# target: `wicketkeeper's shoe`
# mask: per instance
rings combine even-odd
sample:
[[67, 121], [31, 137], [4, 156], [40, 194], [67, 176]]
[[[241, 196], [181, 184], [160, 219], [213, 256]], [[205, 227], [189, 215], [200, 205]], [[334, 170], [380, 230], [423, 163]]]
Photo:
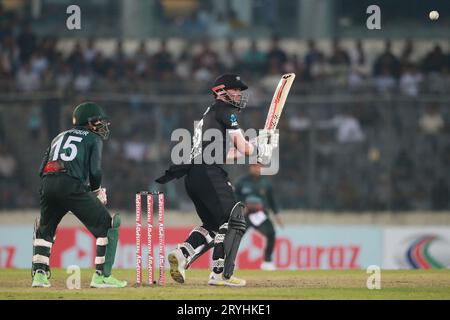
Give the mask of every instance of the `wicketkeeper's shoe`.
[[39, 269], [38, 271], [37, 269], [33, 277], [32, 287], [45, 287], [47, 288], [51, 286], [50, 281], [49, 283], [48, 277], [45, 271]]
[[263, 270], [268, 271], [272, 271], [276, 270], [276, 268], [273, 262], [267, 261], [265, 261], [261, 264], [260, 269]]
[[209, 285], [220, 286], [229, 286], [242, 287], [246, 285], [246, 280], [237, 278], [233, 276], [232, 276], [228, 279], [223, 278], [223, 273], [218, 274], [213, 272], [211, 272], [208, 283]]
[[94, 273], [91, 280], [90, 287], [93, 288], [121, 288], [126, 287], [127, 283], [127, 281], [122, 281], [115, 278], [111, 275], [108, 277], [95, 273]]
[[181, 284], [185, 282], [185, 271], [187, 260], [182, 251], [180, 248], [175, 249], [169, 253], [168, 258], [170, 266], [170, 274], [173, 280]]

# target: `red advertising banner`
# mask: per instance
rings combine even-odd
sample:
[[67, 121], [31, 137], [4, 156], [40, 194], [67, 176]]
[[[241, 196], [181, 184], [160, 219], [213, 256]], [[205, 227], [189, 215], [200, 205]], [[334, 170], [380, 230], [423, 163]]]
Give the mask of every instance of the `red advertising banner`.
[[[292, 238], [285, 236], [281, 236], [277, 238], [273, 256], [273, 262], [278, 269], [351, 269], [360, 268], [359, 258], [361, 249], [360, 245], [346, 245], [337, 243], [330, 245], [299, 244]], [[59, 228], [55, 244], [52, 250], [51, 264], [54, 268], [74, 264], [84, 267], [94, 267], [95, 252], [96, 248], [94, 237], [84, 228]], [[242, 269], [258, 269], [262, 263], [265, 244], [265, 238], [256, 232], [250, 231], [243, 243], [235, 264]], [[123, 268], [133, 268], [135, 264], [135, 229], [130, 227], [121, 228], [115, 267]], [[166, 254], [185, 240], [192, 228], [180, 227], [171, 227], [166, 229]], [[212, 250], [198, 259], [191, 268], [208, 268], [210, 263]], [[142, 241], [143, 254], [147, 254], [146, 237]], [[158, 243], [157, 233], [153, 233], [153, 243]], [[158, 256], [157, 246], [155, 246], [154, 256]]]
[[[96, 250], [96, 245], [95, 238], [90, 234], [88, 230], [82, 227], [74, 227], [70, 228], [61, 228], [57, 231], [55, 244], [52, 249], [52, 253], [50, 262], [53, 267], [61, 267], [70, 264], [75, 264], [84, 267], [94, 267], [94, 262]], [[122, 268], [134, 268], [135, 264], [135, 229], [131, 227], [124, 227], [120, 229], [120, 236], [117, 251], [115, 267]], [[172, 227], [165, 229], [166, 243], [166, 255], [180, 243], [184, 242], [192, 228], [180, 227], [179, 228]], [[209, 254], [205, 254], [193, 264], [192, 268], [208, 268], [209, 264]], [[141, 237], [142, 251], [145, 256], [148, 251], [146, 237]], [[158, 244], [158, 235], [155, 231], [153, 234], [153, 243]], [[154, 258], [159, 254], [156, 250], [158, 246], [154, 244]], [[143, 259], [144, 263], [148, 259]]]

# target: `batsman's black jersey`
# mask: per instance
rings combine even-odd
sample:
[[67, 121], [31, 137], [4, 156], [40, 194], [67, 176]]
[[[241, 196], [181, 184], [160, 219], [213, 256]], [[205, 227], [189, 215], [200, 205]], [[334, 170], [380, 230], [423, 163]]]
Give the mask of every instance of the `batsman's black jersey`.
[[53, 139], [45, 154], [40, 170], [40, 176], [44, 175], [44, 169], [46, 164], [53, 161], [62, 164], [63, 172], [67, 175], [77, 179], [86, 184], [90, 183], [91, 190], [95, 190], [100, 187], [102, 178], [101, 162], [103, 142], [99, 136], [92, 132], [81, 126], [63, 132]]
[[[216, 100], [216, 102], [210, 106], [204, 114], [202, 119], [196, 126], [194, 138], [194, 146], [191, 155], [194, 159], [189, 166], [185, 180], [185, 186], [188, 194], [195, 206], [198, 214], [203, 223], [203, 225], [207, 230], [218, 231], [220, 226], [228, 221], [231, 211], [237, 202], [227, 173], [221, 165], [225, 163], [227, 151], [230, 146], [227, 146], [227, 134], [233, 130], [239, 130], [238, 119], [237, 115], [238, 109], [221, 101]], [[217, 161], [212, 163], [208, 162], [209, 154], [212, 149], [220, 151], [222, 154], [215, 157]], [[209, 129], [216, 129], [215, 139], [208, 140]], [[177, 172], [173, 169], [167, 174], [176, 176]]]
[[[195, 128], [192, 154], [195, 159], [194, 163], [200, 163], [199, 158], [201, 153], [203, 159], [202, 163], [211, 164], [207, 159], [210, 155], [219, 160], [213, 163], [217, 165], [224, 164], [226, 160], [226, 156], [228, 151], [232, 145], [227, 145], [227, 131], [239, 130], [238, 117], [238, 108], [217, 99], [216, 102], [209, 107], [204, 114], [202, 119]], [[215, 151], [221, 152], [223, 156], [217, 155]], [[211, 131], [207, 132], [211, 129], [217, 130], [215, 134]], [[214, 153], [210, 151], [214, 149]], [[209, 135], [213, 135], [213, 138]]]

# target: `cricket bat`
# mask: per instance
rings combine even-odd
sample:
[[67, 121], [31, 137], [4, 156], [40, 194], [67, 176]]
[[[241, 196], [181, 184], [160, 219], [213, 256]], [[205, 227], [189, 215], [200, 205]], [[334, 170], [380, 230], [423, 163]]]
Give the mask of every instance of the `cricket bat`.
[[296, 75], [293, 73], [289, 73], [283, 75], [280, 80], [274, 93], [266, 120], [264, 130], [274, 130], [276, 129], [284, 106], [291, 87]]

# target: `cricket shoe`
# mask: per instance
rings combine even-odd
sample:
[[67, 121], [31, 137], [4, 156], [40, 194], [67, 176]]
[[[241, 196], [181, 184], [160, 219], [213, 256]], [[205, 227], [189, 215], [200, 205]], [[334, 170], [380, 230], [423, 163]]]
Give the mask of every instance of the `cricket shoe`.
[[272, 271], [276, 270], [276, 268], [273, 262], [267, 261], [265, 261], [261, 264], [260, 269], [263, 270], [268, 271]]
[[223, 273], [218, 274], [213, 272], [211, 272], [208, 283], [209, 285], [218, 286], [230, 286], [241, 287], [246, 286], [246, 280], [237, 278], [233, 276], [232, 276], [228, 279], [223, 278]]
[[182, 250], [178, 247], [169, 253], [168, 258], [170, 266], [170, 274], [173, 280], [181, 284], [185, 282], [185, 271], [187, 259], [186, 258], [183, 254]]
[[35, 271], [33, 278], [32, 287], [47, 287], [45, 288], [51, 287], [51, 285], [48, 279], [47, 273], [43, 270], [40, 269]]
[[95, 273], [94, 273], [91, 280], [90, 287], [93, 288], [121, 288], [126, 287], [127, 283], [127, 281], [122, 281], [117, 279], [111, 275], [107, 277], [104, 277], [106, 276]]

